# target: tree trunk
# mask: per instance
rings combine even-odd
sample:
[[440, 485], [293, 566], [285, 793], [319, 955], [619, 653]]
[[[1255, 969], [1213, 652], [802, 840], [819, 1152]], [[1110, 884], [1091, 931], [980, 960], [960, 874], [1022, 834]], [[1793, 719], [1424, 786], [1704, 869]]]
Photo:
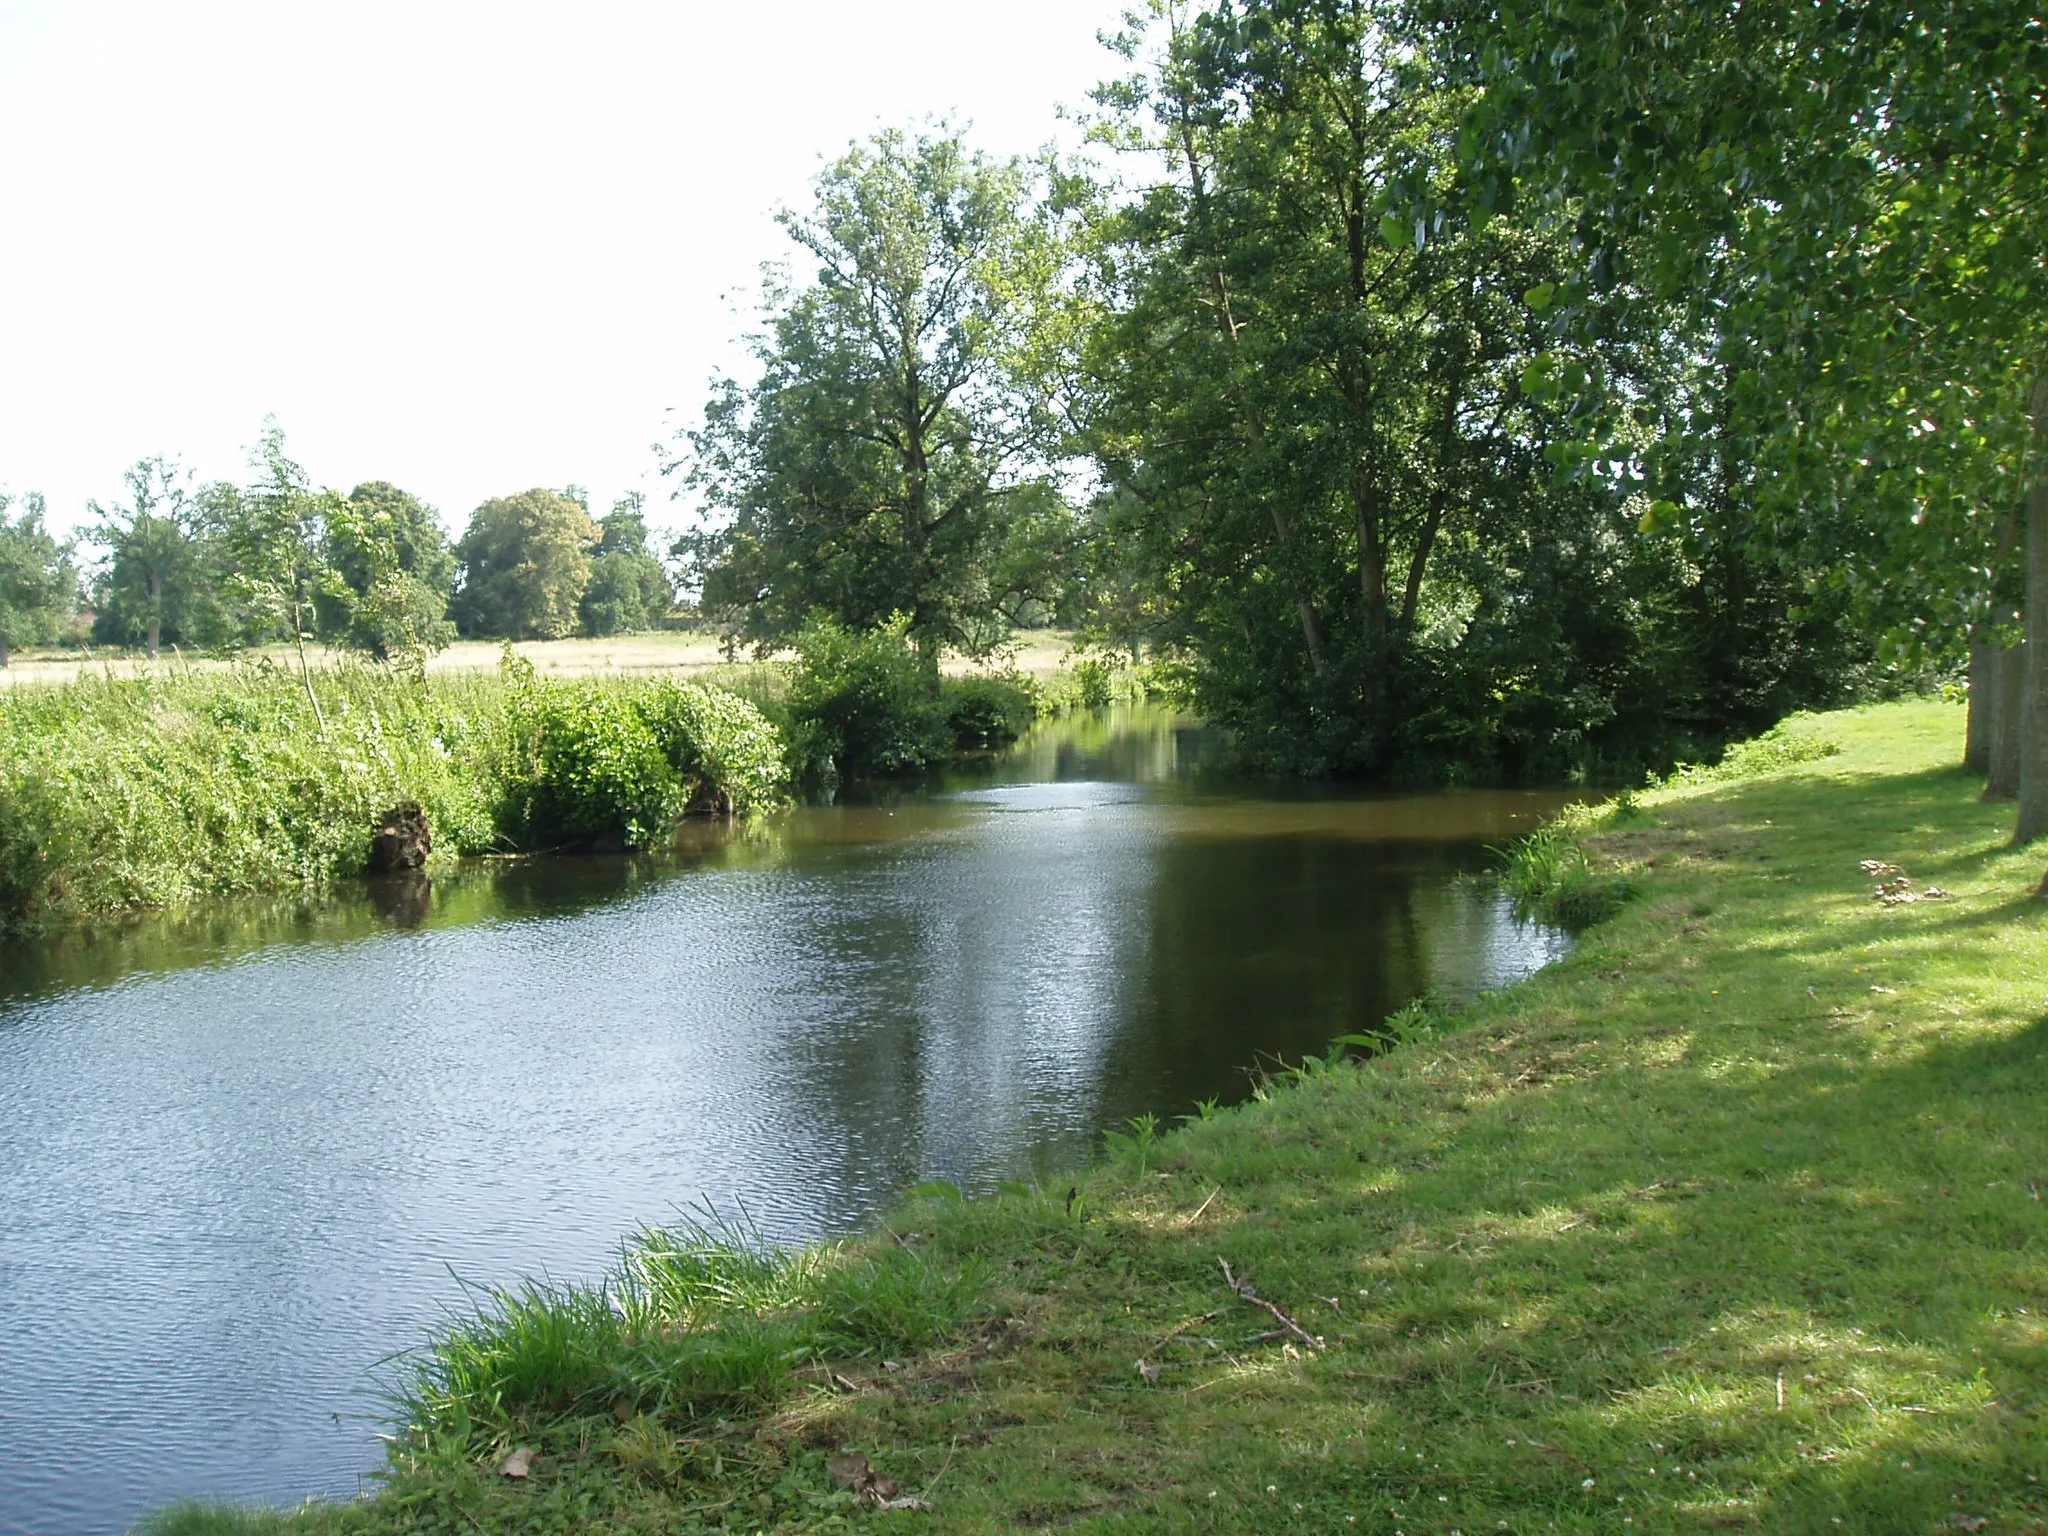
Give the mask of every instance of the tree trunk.
[[2036, 381], [2030, 401], [2031, 435], [2024, 526], [2025, 574], [2023, 669], [2020, 756], [2019, 808], [2013, 843], [2026, 845], [2048, 831], [2048, 374]]
[[1995, 729], [1997, 654], [1989, 639], [1979, 638], [1983, 625], [1973, 632], [1969, 649], [1968, 672], [1968, 705], [1963, 766], [1970, 773], [1989, 774], [1992, 742]]
[[148, 580], [149, 615], [146, 629], [145, 646], [147, 658], [153, 662], [158, 656], [161, 630], [162, 578], [153, 571]]
[[7, 639], [4, 634], [0, 634], [0, 669], [9, 666], [9, 648]]
[[2011, 801], [2018, 797], [2021, 755], [2021, 728], [2024, 673], [2024, 647], [2017, 646], [1990, 651], [1985, 702], [1988, 728], [1987, 783], [1983, 798], [1988, 801]]

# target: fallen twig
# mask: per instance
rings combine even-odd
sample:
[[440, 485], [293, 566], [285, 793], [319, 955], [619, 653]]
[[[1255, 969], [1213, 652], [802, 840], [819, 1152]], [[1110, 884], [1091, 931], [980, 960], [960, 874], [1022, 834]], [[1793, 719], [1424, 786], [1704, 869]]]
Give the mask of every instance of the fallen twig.
[[1281, 1324], [1283, 1330], [1311, 1349], [1323, 1348], [1323, 1340], [1319, 1337], [1309, 1334], [1285, 1309], [1258, 1294], [1247, 1277], [1243, 1278], [1234, 1275], [1227, 1259], [1219, 1258], [1219, 1264], [1231, 1291], [1241, 1299], [1265, 1309]]

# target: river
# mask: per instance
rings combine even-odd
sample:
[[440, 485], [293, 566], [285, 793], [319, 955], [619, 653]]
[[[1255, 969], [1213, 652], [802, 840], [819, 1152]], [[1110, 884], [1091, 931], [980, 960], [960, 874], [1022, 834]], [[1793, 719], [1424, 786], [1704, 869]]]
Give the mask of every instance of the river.
[[705, 1203], [789, 1241], [858, 1226], [915, 1181], [943, 1177], [973, 1191], [1083, 1163], [1107, 1126], [1246, 1096], [1252, 1071], [1373, 1023], [1426, 988], [1459, 994], [1522, 976], [1561, 952], [1558, 934], [1517, 922], [1490, 885], [1462, 877], [1565, 800], [1556, 792], [1322, 795], [1218, 778], [1207, 732], [1156, 709], [1055, 721], [989, 765], [910, 792], [792, 811], [745, 828], [694, 827], [662, 857], [485, 862], [432, 883], [349, 889], [317, 903], [248, 901], [19, 945], [0, 964], [0, 1524], [5, 1536], [112, 1533], [181, 1495], [287, 1502], [356, 1492], [380, 1458], [378, 1368], [483, 1282], [594, 1275], [627, 1229]]

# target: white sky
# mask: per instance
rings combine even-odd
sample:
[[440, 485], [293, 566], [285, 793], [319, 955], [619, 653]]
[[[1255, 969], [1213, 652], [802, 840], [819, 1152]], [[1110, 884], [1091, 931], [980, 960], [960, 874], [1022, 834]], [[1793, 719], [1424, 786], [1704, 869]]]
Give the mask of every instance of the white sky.
[[701, 407], [712, 370], [744, 366], [735, 346], [759, 262], [786, 254], [770, 210], [805, 199], [808, 179], [852, 138], [938, 112], [969, 121], [978, 147], [1013, 154], [1074, 134], [1054, 116], [1116, 66], [1094, 35], [1115, 23], [1122, 0], [755, 0], [594, 0], [546, 5], [517, 0], [0, 0], [0, 488], [47, 493], [55, 526], [76, 525], [87, 498], [119, 495], [123, 467], [147, 453], [176, 453], [203, 478], [239, 478], [265, 412], [278, 415], [292, 453], [325, 485], [386, 478], [425, 497], [457, 531], [477, 501], [534, 485], [587, 484], [598, 512], [627, 488], [647, 489], [658, 521], [676, 523], [649, 446]]

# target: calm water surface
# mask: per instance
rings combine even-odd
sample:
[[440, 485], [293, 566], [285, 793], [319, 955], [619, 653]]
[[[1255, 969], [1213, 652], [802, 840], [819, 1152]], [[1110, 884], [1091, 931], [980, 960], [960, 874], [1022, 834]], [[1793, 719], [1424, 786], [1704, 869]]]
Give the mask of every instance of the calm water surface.
[[892, 802], [804, 809], [737, 833], [697, 828], [672, 857], [511, 864], [340, 897], [317, 908], [250, 904], [39, 945], [0, 964], [0, 1533], [111, 1533], [179, 1495], [286, 1501], [355, 1493], [379, 1458], [376, 1367], [462, 1299], [461, 1281], [594, 1274], [627, 1228], [706, 1200], [789, 1240], [851, 1227], [927, 1176], [978, 1188], [1083, 1162], [1107, 1125], [1246, 1094], [1248, 1068], [1371, 1024], [1425, 988], [1462, 992], [1521, 976], [1560, 952], [1556, 934], [1516, 923], [1490, 888], [1456, 878], [1564, 799], [1544, 792], [1312, 798], [1207, 777], [1205, 733], [1157, 711], [1050, 726], [984, 771]]

